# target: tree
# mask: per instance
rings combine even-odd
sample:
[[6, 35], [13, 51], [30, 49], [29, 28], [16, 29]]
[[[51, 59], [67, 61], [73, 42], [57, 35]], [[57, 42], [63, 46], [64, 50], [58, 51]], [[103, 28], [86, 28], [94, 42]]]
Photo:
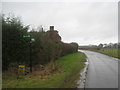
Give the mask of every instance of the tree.
[[13, 17], [5, 17], [3, 14], [2, 17], [2, 52], [3, 58], [2, 56], [3, 64], [3, 70], [9, 69], [8, 68], [10, 64], [10, 63], [15, 62], [19, 62], [17, 63], [25, 61], [27, 58], [27, 54], [28, 48], [26, 47], [28, 43], [26, 42], [28, 41], [23, 39], [23, 35], [26, 34], [29, 27], [30, 26], [24, 26], [19, 18], [17, 17], [11, 16]]
[[118, 48], [118, 43], [114, 43], [113, 46], [113, 48]]
[[98, 46], [99, 48], [103, 48], [103, 44], [99, 44]]
[[103, 48], [104, 48], [108, 45], [106, 44], [107, 43], [103, 44]]

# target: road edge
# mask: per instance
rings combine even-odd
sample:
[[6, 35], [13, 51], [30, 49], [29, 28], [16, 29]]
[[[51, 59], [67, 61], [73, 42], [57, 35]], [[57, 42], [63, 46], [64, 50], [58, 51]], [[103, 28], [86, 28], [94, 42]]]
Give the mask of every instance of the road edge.
[[77, 88], [85, 88], [85, 84], [87, 75], [89, 63], [88, 62], [88, 58], [86, 58], [86, 62], [85, 63], [84, 62], [85, 66], [81, 72], [80, 73], [80, 78], [77, 82], [78, 85]]

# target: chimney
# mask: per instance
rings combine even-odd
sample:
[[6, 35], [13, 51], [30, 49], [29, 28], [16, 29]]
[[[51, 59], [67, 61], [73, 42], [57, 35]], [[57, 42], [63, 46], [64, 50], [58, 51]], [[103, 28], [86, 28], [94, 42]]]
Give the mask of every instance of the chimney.
[[50, 26], [50, 31], [54, 31], [54, 26]]

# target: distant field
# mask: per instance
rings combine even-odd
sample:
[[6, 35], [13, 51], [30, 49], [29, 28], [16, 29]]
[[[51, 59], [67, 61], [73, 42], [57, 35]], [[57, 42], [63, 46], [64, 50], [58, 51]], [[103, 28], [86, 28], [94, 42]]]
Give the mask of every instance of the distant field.
[[53, 75], [43, 76], [31, 74], [24, 76], [22, 76], [22, 78], [18, 80], [17, 77], [17, 75], [10, 75], [12, 76], [7, 75], [3, 75], [3, 80], [2, 87], [5, 88], [71, 88], [76, 87], [75, 80], [77, 80], [78, 79], [80, 70], [83, 69], [86, 56], [82, 53], [81, 52], [77, 52], [77, 53], [70, 54], [66, 56], [61, 57], [56, 63], [59, 64], [61, 70], [63, 70], [63, 72], [52, 74]]
[[98, 50], [91, 50], [94, 51], [104, 54], [117, 58], [119, 58], [120, 60], [120, 56], [118, 52], [120, 52], [120, 49], [102, 49]]

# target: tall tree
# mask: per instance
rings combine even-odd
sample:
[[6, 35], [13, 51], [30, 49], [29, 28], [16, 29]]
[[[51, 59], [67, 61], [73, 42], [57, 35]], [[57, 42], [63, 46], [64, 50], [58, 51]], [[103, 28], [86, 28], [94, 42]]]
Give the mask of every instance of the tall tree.
[[26, 47], [27, 45], [27, 40], [25, 40], [23, 39], [23, 35], [27, 33], [28, 27], [29, 26], [24, 26], [21, 21], [18, 17], [5, 17], [3, 14], [2, 19], [2, 46], [3, 60], [2, 58], [3, 62], [3, 70], [7, 69], [10, 64], [8, 63], [13, 62], [21, 62], [25, 60], [26, 60], [28, 48]]

